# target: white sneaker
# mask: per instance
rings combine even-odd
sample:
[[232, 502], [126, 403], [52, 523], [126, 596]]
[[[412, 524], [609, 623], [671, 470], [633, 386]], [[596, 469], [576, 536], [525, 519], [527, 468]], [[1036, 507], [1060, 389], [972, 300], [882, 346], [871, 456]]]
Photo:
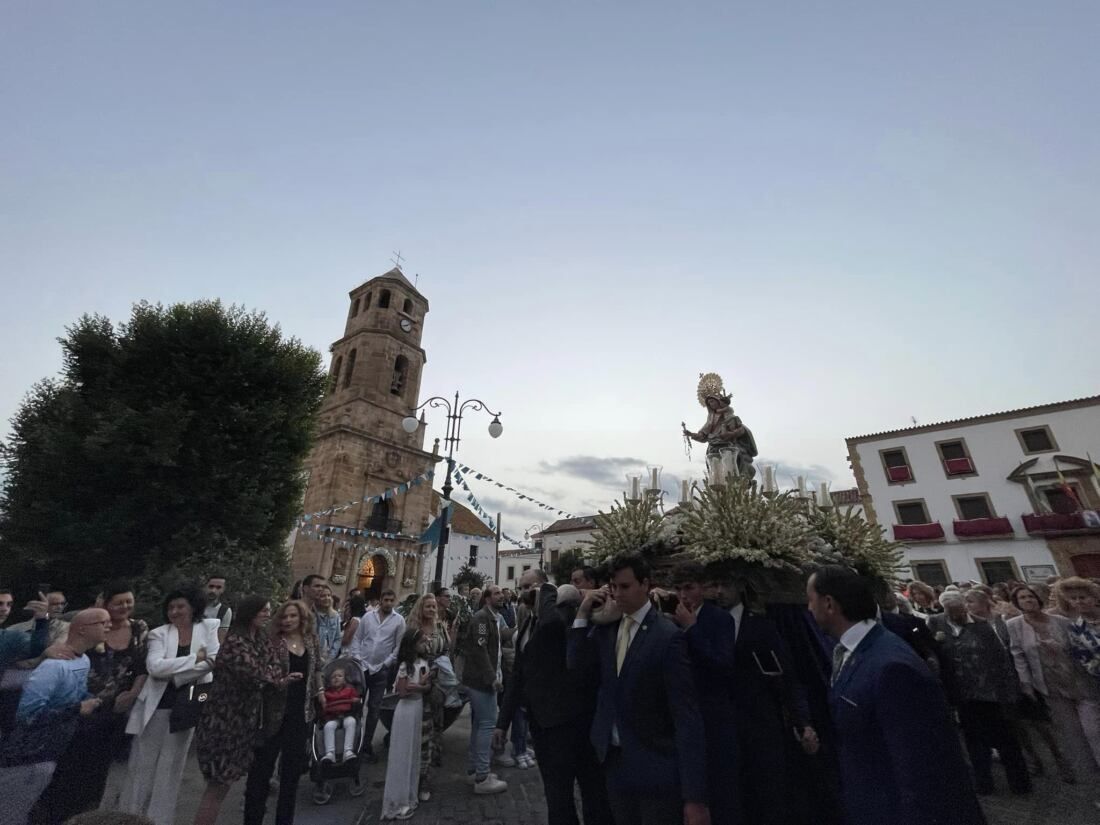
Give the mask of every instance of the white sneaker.
[[525, 770], [534, 766], [534, 764], [530, 758], [525, 754], [516, 757], [516, 763], [519, 768]]
[[336, 761], [336, 759], [334, 751], [327, 751], [322, 757], [322, 761], [331, 763]]
[[356, 753], [352, 750], [349, 749], [344, 752], [343, 761], [347, 762], [352, 760], [357, 757]]
[[495, 774], [489, 773], [483, 780], [476, 782], [473, 789], [475, 794], [495, 794], [505, 792], [508, 787], [508, 783], [500, 779]]
[[494, 755], [493, 760], [497, 765], [504, 767], [513, 767], [517, 766], [517, 759], [503, 751], [501, 753]]

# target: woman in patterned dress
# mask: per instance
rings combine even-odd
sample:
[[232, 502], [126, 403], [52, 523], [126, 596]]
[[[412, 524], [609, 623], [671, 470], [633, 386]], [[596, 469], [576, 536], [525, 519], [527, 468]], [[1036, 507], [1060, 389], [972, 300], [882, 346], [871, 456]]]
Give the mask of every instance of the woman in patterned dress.
[[301, 674], [288, 674], [277, 645], [273, 643], [265, 628], [271, 617], [271, 609], [267, 597], [248, 596], [242, 599], [220, 652], [214, 672], [213, 688], [199, 723], [196, 737], [198, 761], [207, 785], [194, 821], [195, 825], [215, 825], [222, 802], [231, 785], [247, 773], [252, 763], [255, 748], [262, 738], [264, 687], [269, 686], [285, 686], [288, 682], [302, 679]]
[[103, 796], [112, 762], [127, 758], [129, 742], [125, 730], [130, 709], [147, 679], [145, 663], [148, 626], [143, 620], [132, 618], [135, 600], [130, 584], [117, 583], [105, 587], [98, 602], [110, 614], [111, 626], [104, 643], [87, 652], [90, 663], [87, 687], [90, 694], [101, 701], [100, 708], [88, 716], [82, 716], [74, 736], [58, 763], [50, 784], [38, 801], [31, 815], [31, 823], [62, 822], [81, 812], [97, 808]]
[[[430, 594], [425, 594], [411, 608], [407, 621], [408, 628], [421, 631], [421, 654], [431, 670], [439, 657], [447, 654], [449, 647], [447, 629], [443, 620], [439, 618], [436, 598]], [[433, 677], [433, 689], [424, 697], [421, 763], [421, 783], [426, 792], [428, 785], [428, 768], [441, 765], [442, 749], [441, 739], [444, 728], [444, 697], [442, 691], [436, 688], [436, 681]]]

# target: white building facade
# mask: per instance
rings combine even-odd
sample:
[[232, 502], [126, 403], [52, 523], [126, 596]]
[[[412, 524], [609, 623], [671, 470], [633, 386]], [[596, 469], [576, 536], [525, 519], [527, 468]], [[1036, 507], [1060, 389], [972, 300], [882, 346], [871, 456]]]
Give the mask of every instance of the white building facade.
[[498, 555], [498, 566], [497, 583], [503, 588], [518, 589], [518, 582], [523, 573], [533, 568], [540, 567], [541, 555], [539, 549], [516, 549], [514, 550], [501, 550]]
[[1088, 456], [1100, 456], [1100, 396], [846, 439], [851, 463], [867, 518], [883, 526], [889, 536], [904, 543], [912, 577], [933, 584], [972, 580], [991, 584], [1009, 579], [1038, 582], [1053, 574], [1100, 576], [1100, 469]]
[[[452, 512], [448, 543], [444, 551], [442, 583], [449, 588], [455, 576], [465, 564], [485, 576], [489, 582], [495, 582], [497, 562], [498, 539], [495, 533], [470, 510], [459, 502], [451, 501]], [[425, 592], [435, 577], [437, 548], [431, 548], [426, 563], [422, 565], [422, 579], [420, 592]], [[439, 515], [442, 498], [437, 492], [432, 495], [433, 518]]]
[[597, 529], [594, 516], [578, 516], [557, 520], [548, 527], [533, 536], [535, 547], [543, 552], [547, 569], [556, 563], [561, 554], [570, 551], [585, 553]]

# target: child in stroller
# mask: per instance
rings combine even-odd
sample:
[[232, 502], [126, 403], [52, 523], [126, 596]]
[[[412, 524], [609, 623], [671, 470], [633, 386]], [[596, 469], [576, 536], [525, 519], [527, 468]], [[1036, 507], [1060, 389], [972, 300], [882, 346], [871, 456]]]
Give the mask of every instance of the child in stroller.
[[331, 799], [335, 780], [345, 779], [350, 781], [350, 795], [359, 796], [366, 790], [360, 779], [360, 760], [357, 755], [361, 751], [366, 711], [364, 675], [361, 667], [354, 658], [342, 657], [329, 662], [321, 673], [326, 688], [323, 705], [319, 705], [311, 737], [311, 757], [310, 776], [315, 785], [313, 800], [315, 804], [325, 804]]
[[343, 727], [344, 761], [356, 758], [357, 754], [352, 748], [356, 738], [357, 722], [352, 712], [356, 703], [362, 701], [357, 689], [348, 684], [345, 669], [339, 667], [332, 669], [327, 679], [324, 693], [323, 728], [324, 750], [323, 761], [336, 762], [335, 746], [337, 727]]

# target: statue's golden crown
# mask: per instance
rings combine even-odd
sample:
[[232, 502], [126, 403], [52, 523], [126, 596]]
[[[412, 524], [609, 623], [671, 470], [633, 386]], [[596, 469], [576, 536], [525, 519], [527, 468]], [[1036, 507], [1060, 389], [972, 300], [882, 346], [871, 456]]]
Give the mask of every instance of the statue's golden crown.
[[701, 374], [698, 386], [697, 395], [700, 405], [706, 407], [706, 397], [724, 397], [726, 394], [722, 379], [718, 374], [711, 372], [712, 373]]

